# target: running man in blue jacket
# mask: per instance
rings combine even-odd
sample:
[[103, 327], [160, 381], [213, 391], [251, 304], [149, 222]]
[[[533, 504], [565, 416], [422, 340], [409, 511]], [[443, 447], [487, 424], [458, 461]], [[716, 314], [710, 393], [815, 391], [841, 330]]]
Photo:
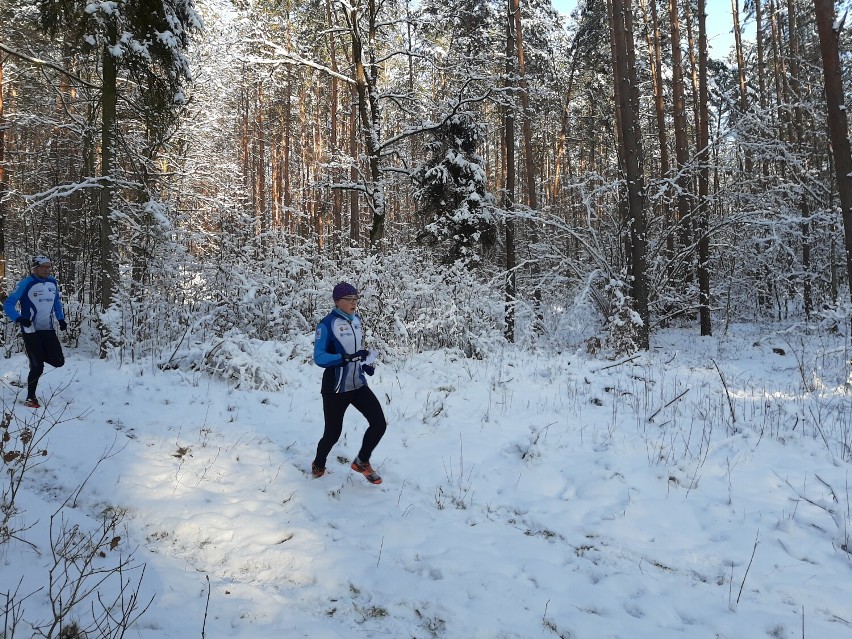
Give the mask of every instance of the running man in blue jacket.
[[386, 420], [379, 401], [367, 384], [365, 374], [373, 375], [375, 354], [363, 348], [361, 318], [356, 311], [359, 298], [357, 289], [349, 283], [341, 282], [334, 287], [332, 296], [336, 307], [321, 321], [316, 330], [314, 349], [314, 362], [325, 369], [322, 380], [322, 393], [325, 424], [323, 436], [318, 443], [316, 456], [312, 464], [312, 475], [317, 478], [326, 474], [326, 461], [328, 455], [341, 436], [345, 411], [351, 404], [369, 421], [358, 456], [351, 465], [352, 470], [363, 474], [370, 483], [379, 484], [383, 481], [369, 463], [371, 454], [380, 441], [386, 430]]
[[[67, 329], [63, 307], [60, 298], [58, 281], [51, 276], [52, 262], [47, 256], [34, 256], [31, 261], [31, 274], [18, 283], [17, 287], [5, 301], [3, 305], [4, 312], [10, 320], [19, 324], [30, 366], [28, 378], [26, 406], [39, 409], [40, 405], [36, 397], [37, 385], [46, 363], [56, 367], [62, 367], [65, 361], [61, 346], [55, 331], [54, 319], [62, 332]], [[20, 303], [20, 312], [16, 309]]]

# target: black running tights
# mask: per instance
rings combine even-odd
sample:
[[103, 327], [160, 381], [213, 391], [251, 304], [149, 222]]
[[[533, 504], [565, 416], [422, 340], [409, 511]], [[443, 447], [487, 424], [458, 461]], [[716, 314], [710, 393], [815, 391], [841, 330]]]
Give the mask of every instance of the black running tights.
[[62, 367], [65, 361], [61, 346], [56, 334], [52, 329], [22, 334], [25, 346], [25, 350], [29, 360], [30, 368], [28, 376], [28, 383], [27, 398], [35, 398], [38, 381], [44, 370], [44, 364], [47, 363], [54, 367]]
[[367, 419], [368, 424], [358, 456], [362, 462], [368, 462], [373, 451], [380, 441], [386, 431], [386, 422], [380, 402], [367, 385], [353, 391], [322, 395], [325, 424], [323, 436], [318, 443], [316, 456], [314, 463], [317, 467], [325, 468], [327, 456], [342, 434], [344, 413], [351, 404]]

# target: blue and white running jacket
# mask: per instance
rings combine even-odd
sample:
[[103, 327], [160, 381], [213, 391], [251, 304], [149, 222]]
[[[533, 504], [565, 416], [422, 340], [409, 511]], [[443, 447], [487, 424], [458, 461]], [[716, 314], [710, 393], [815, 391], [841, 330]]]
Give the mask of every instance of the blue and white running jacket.
[[[4, 312], [10, 320], [14, 322], [22, 316], [30, 319], [32, 323], [29, 327], [21, 326], [21, 330], [26, 333], [45, 330], [54, 330], [54, 320], [65, 320], [65, 315], [60, 298], [58, 281], [53, 277], [41, 278], [31, 275], [22, 280], [5, 301], [3, 305]], [[20, 313], [16, 307], [19, 302], [21, 308]]]
[[352, 354], [364, 348], [363, 343], [361, 319], [358, 314], [350, 315], [335, 307], [319, 324], [316, 330], [314, 346], [314, 360], [317, 365], [325, 369], [322, 380], [322, 394], [342, 393], [354, 390], [367, 385], [366, 379], [361, 369], [361, 362], [351, 362], [347, 364], [343, 360], [342, 354]]

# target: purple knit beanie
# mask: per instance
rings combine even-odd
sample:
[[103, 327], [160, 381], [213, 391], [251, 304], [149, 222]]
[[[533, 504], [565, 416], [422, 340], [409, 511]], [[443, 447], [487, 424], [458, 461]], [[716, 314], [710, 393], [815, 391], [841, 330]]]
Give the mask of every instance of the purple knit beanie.
[[334, 287], [332, 296], [334, 301], [338, 301], [344, 297], [353, 295], [355, 296], [359, 295], [357, 289], [352, 285], [346, 282], [340, 282]]

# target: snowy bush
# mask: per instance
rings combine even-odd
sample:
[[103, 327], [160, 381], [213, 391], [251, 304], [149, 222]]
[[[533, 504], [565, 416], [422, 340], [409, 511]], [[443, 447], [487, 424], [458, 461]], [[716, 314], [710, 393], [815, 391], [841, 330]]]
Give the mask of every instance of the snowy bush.
[[[0, 486], [0, 553], [24, 556], [29, 552], [35, 559], [23, 563], [28, 567], [9, 580], [15, 587], [0, 592], [0, 617], [3, 629], [0, 637], [11, 638], [29, 630], [31, 637], [120, 639], [146, 611], [152, 602], [139, 599], [146, 565], [135, 559], [135, 549], [127, 549], [125, 526], [126, 510], [107, 506], [95, 516], [88, 516], [78, 509], [78, 500], [100, 464], [117, 452], [111, 447], [107, 447], [86, 479], [74, 489], [62, 485], [63, 473], [56, 471], [52, 462], [51, 437], [58, 436], [59, 426], [70, 419], [54, 394], [44, 402], [44, 410], [23, 415], [16, 413], [8, 395], [3, 400], [0, 427], [0, 466], [3, 470]], [[55, 496], [67, 494], [49, 513], [44, 511], [45, 504], [38, 493], [46, 491], [42, 485], [45, 475], [52, 478], [49, 492]], [[7, 568], [9, 574], [19, 567]]]
[[136, 292], [142, 296], [123, 295], [108, 315], [102, 315], [102, 324], [111, 328], [108, 341], [113, 356], [121, 361], [135, 361], [141, 357], [152, 357], [161, 367], [208, 372], [231, 381], [235, 386], [274, 390], [287, 383], [280, 375], [281, 359], [300, 358], [309, 363], [312, 356], [312, 336], [317, 323], [333, 308], [331, 289], [341, 280], [352, 282], [363, 295], [360, 308], [369, 345], [395, 355], [444, 348], [457, 350], [468, 357], [480, 357], [503, 342], [503, 295], [491, 282], [460, 264], [445, 266], [403, 249], [377, 254], [360, 249], [347, 249], [338, 257], [316, 252], [313, 243], [285, 242], [282, 236], [269, 235], [237, 248], [236, 244], [202, 261], [186, 254], [183, 262], [164, 263], [160, 274], [152, 278], [150, 286]]
[[234, 329], [220, 339], [201, 343], [193, 347], [178, 351], [168, 360], [160, 363], [160, 369], [180, 368], [184, 370], [205, 371], [227, 381], [236, 388], [272, 391], [279, 390], [287, 385], [287, 379], [282, 375], [283, 363], [298, 356], [298, 352], [307, 352], [307, 347], [303, 342], [300, 348], [292, 342], [278, 341], [264, 341], [248, 337], [243, 333]]
[[617, 356], [630, 355], [638, 349], [637, 342], [638, 328], [641, 324], [642, 320], [631, 307], [631, 298], [626, 292], [628, 286], [624, 280], [613, 278], [607, 285], [606, 292], [610, 300], [610, 314], [608, 320], [609, 333], [606, 343]]

